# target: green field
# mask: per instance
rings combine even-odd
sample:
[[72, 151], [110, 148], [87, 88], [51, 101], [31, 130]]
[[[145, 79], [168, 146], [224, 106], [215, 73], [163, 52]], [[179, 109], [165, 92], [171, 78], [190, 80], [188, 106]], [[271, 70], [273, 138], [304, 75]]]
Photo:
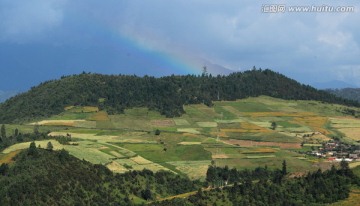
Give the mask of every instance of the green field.
[[[215, 101], [213, 108], [202, 104], [190, 105], [183, 105], [186, 113], [180, 117], [172, 118], [167, 118], [154, 111], [150, 111], [146, 108], [140, 108], [126, 109], [124, 114], [109, 115], [104, 111], [100, 111], [95, 107], [67, 107], [62, 113], [43, 120], [39, 120], [22, 125], [5, 125], [8, 137], [13, 135], [16, 128], [23, 133], [31, 133], [38, 124], [40, 132], [51, 131], [53, 136], [70, 134], [75, 145], [62, 145], [51, 139], [55, 149], [65, 149], [78, 158], [105, 165], [115, 172], [124, 172], [130, 170], [139, 170], [146, 168], [156, 171], [161, 169], [170, 170], [176, 173], [185, 174], [194, 179], [203, 179], [208, 165], [213, 159], [217, 165], [248, 169], [266, 165], [272, 168], [280, 168], [282, 160], [286, 160], [290, 171], [297, 171], [304, 172], [318, 169], [317, 160], [307, 158], [293, 151], [308, 151], [311, 146], [317, 146], [328, 137], [340, 134], [350, 141], [354, 140], [354, 134], [349, 130], [359, 126], [360, 121], [351, 117], [347, 117], [340, 112], [345, 106], [330, 104], [326, 104], [314, 101], [298, 101], [284, 100], [263, 96], [233, 101]], [[225, 140], [249, 140], [259, 142], [272, 142], [278, 145], [285, 143], [294, 143], [299, 144], [304, 141], [305, 148], [298, 149], [287, 149], [276, 146], [270, 147], [257, 144], [244, 146], [232, 145]], [[27, 148], [30, 142], [14, 145], [4, 150], [0, 157], [17, 150]], [[304, 140], [303, 135], [322, 132], [323, 136], [318, 135]], [[49, 140], [35, 142], [44, 148]], [[276, 122], [277, 127], [272, 131], [270, 122]], [[161, 132], [158, 136], [154, 133], [157, 129]]]

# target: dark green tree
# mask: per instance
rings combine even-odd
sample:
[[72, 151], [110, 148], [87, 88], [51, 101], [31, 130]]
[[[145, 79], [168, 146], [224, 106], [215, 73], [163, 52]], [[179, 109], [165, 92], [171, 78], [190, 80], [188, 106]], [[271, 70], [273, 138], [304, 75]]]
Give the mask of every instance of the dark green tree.
[[1, 129], [1, 136], [2, 138], [6, 138], [6, 131], [5, 126], [6, 125], [2, 124]]
[[203, 77], [208, 75], [207, 67], [205, 66], [203, 66], [202, 71], [202, 75]]
[[53, 146], [50, 140], [47, 144], [47, 145], [46, 149], [52, 151], [53, 150]]
[[3, 176], [7, 175], [9, 168], [8, 164], [2, 163], [0, 167], [0, 175], [4, 175]]
[[158, 129], [155, 130], [155, 135], [160, 135], [161, 131]]
[[29, 147], [28, 154], [28, 155], [35, 156], [38, 154], [38, 153], [35, 142], [31, 142]]
[[17, 137], [19, 135], [19, 131], [17, 127], [14, 132], [14, 136]]
[[143, 199], [148, 200], [154, 199], [153, 198], [153, 196], [151, 190], [148, 188], [144, 189], [146, 190], [141, 191], [141, 195]]
[[283, 160], [282, 167], [282, 171], [281, 171], [283, 175], [286, 175], [287, 173], [287, 167], [286, 160]]
[[39, 134], [39, 125], [37, 124], [36, 123], [33, 129], [35, 135], [36, 133], [36, 135]]
[[341, 174], [345, 175], [346, 176], [352, 176], [352, 171], [350, 169], [348, 162], [343, 159], [340, 163], [340, 170]]
[[206, 174], [206, 181], [212, 184], [213, 188], [214, 187], [216, 182], [217, 182], [218, 177], [217, 176], [216, 167], [212, 166], [209, 166], [209, 167]]
[[277, 123], [276, 122], [272, 122], [271, 125], [271, 129], [274, 130], [276, 129], [277, 125]]

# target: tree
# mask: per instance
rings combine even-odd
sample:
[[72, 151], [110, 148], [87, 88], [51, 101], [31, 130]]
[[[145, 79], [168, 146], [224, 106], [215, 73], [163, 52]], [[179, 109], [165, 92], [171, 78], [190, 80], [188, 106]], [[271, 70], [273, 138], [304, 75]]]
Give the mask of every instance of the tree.
[[209, 166], [209, 167], [206, 174], [206, 181], [212, 184], [213, 187], [216, 185], [214, 184], [217, 180], [217, 175], [216, 168], [212, 166]]
[[276, 122], [272, 122], [271, 125], [271, 129], [274, 130], [276, 129], [277, 125], [277, 123]]
[[155, 135], [160, 135], [161, 131], [158, 129], [155, 130]]
[[346, 176], [352, 176], [352, 171], [350, 170], [348, 162], [343, 159], [340, 163], [340, 170], [341, 174], [345, 175]]
[[51, 142], [49, 141], [47, 144], [47, 145], [46, 149], [52, 151], [53, 150], [53, 146]]
[[36, 156], [38, 152], [36, 146], [35, 142], [31, 142], [30, 145], [28, 152], [28, 155], [35, 156]]
[[14, 136], [17, 137], [19, 134], [19, 130], [16, 128], [14, 132]]
[[7, 175], [9, 168], [8, 164], [2, 163], [0, 167], [0, 175], [4, 175], [3, 176]]
[[153, 196], [151, 190], [149, 188], [145, 188], [147, 189], [141, 191], [141, 195], [143, 199], [144, 198], [146, 200], [151, 200]]
[[36, 123], [33, 129], [34, 133], [35, 134], [39, 134], [39, 125], [37, 124]]
[[286, 160], [283, 160], [282, 167], [282, 174], [285, 175], [287, 174], [287, 169]]
[[4, 123], [1, 127], [1, 136], [2, 138], [6, 138], [6, 131]]
[[208, 67], [204, 66], [203, 65], [202, 76], [207, 76], [208, 75], [207, 68]]

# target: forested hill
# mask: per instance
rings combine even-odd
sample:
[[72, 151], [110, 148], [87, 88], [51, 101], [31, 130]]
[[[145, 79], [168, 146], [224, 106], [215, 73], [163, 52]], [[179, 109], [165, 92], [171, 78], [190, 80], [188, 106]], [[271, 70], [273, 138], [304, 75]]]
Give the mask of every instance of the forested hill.
[[62, 112], [66, 106], [75, 105], [89, 105], [98, 106], [102, 109], [106, 109], [110, 113], [120, 113], [126, 108], [143, 106], [159, 112], [169, 117], [178, 116], [184, 113], [183, 104], [203, 103], [210, 106], [214, 100], [234, 100], [252, 96], [267, 95], [273, 97], [286, 99], [309, 100], [317, 100], [332, 103], [336, 103], [355, 106], [359, 106], [359, 103], [352, 101], [339, 98], [324, 91], [317, 90], [312, 87], [301, 84], [281, 74], [268, 70], [254, 70], [234, 73], [227, 76], [213, 76], [205, 74], [198, 76], [193, 75], [179, 76], [174, 75], [165, 77], [158, 78], [146, 76], [142, 77], [123, 75], [107, 75], [84, 73], [77, 75], [63, 77], [59, 80], [53, 80], [45, 82], [25, 93], [20, 94], [8, 100], [0, 105], [0, 123], [21, 122], [31, 120], [35, 118], [46, 117]]
[[324, 91], [326, 91], [331, 93], [339, 97], [360, 102], [360, 88], [345, 88], [341, 89], [328, 89]]
[[156, 197], [171, 196], [196, 190], [201, 187], [200, 181], [193, 181], [170, 172], [165, 171], [161, 171], [154, 173], [149, 170], [135, 171], [127, 172], [123, 174], [114, 174], [106, 167], [102, 165], [93, 165], [84, 160], [80, 160], [70, 155], [65, 150], [55, 151], [37, 148], [34, 142], [30, 144], [29, 149], [21, 151], [15, 158], [15, 162], [10, 165], [4, 163], [0, 165], [0, 205], [90, 205], [132, 205], [135, 200], [139, 203], [148, 200], [152, 200]]

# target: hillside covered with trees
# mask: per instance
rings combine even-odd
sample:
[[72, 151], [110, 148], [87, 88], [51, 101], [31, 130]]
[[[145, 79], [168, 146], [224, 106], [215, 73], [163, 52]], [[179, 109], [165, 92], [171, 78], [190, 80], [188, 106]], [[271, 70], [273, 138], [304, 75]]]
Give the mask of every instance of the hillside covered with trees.
[[326, 91], [333, 94], [338, 97], [355, 101], [360, 102], [360, 88], [344, 88], [342, 89], [328, 89], [324, 91]]
[[199, 181], [193, 181], [170, 172], [162, 171], [155, 173], [149, 170], [135, 171], [129, 172], [122, 174], [113, 174], [109, 169], [102, 165], [94, 165], [84, 160], [80, 160], [70, 155], [65, 150], [53, 151], [50, 145], [45, 149], [39, 149], [33, 141], [28, 149], [23, 151], [14, 158], [15, 162], [8, 164], [3, 163], [0, 167], [0, 205], [132, 205], [153, 200], [158, 197], [169, 196], [196, 190], [202, 186]]
[[[320, 169], [315, 172], [309, 172], [306, 176], [291, 178], [287, 175], [286, 164], [284, 161], [282, 169], [271, 170], [259, 167], [252, 171], [248, 170], [238, 171], [234, 168], [233, 169], [210, 166], [207, 175], [207, 179], [208, 183], [216, 188], [211, 190], [200, 190], [195, 194], [183, 199], [173, 199], [154, 203], [153, 206], [188, 205], [237, 205], [241, 206], [256, 205], [324, 205], [348, 198], [351, 185], [359, 185], [359, 179], [349, 168], [347, 162], [342, 161], [339, 170], [333, 166], [331, 169], [323, 172]], [[227, 186], [224, 184], [217, 185], [215, 184], [227, 182]]]
[[[320, 205], [334, 202], [348, 198], [351, 185], [359, 185], [359, 179], [349, 168], [345, 161], [341, 162], [339, 170], [333, 166], [330, 170], [324, 172], [320, 170], [310, 173], [305, 176], [293, 178], [288, 175], [286, 163], [284, 160], [281, 170], [270, 170], [266, 167], [259, 167], [254, 170], [244, 170], [240, 171], [234, 168], [209, 166], [206, 177], [206, 182], [194, 181], [167, 171], [161, 171], [154, 173], [149, 170], [133, 171], [122, 174], [115, 174], [102, 165], [94, 165], [84, 160], [80, 160], [68, 154], [65, 150], [53, 151], [51, 145], [44, 149], [38, 148], [33, 141], [29, 148], [21, 152], [14, 158], [14, 162], [9, 164], [3, 163], [0, 167], [0, 205], [137, 205], [147, 203], [151, 205], [278, 205]], [[185, 198], [168, 198], [168, 200], [161, 200], [161, 198], [174, 196], [185, 193], [191, 194]]]
[[205, 73], [200, 76], [191, 75], [181, 76], [170, 76], [158, 78], [147, 76], [142, 77], [123, 75], [107, 75], [84, 73], [77, 75], [69, 76], [65, 76], [58, 80], [53, 80], [45, 82], [36, 87], [31, 88], [28, 92], [23, 93], [11, 98], [0, 105], [0, 123], [22, 122], [53, 115], [62, 112], [66, 106], [77, 105], [84, 105], [97, 106], [101, 109], [106, 109], [109, 114], [122, 113], [126, 108], [137, 107], [147, 107], [169, 117], [179, 116], [184, 113], [183, 105], [201, 103], [211, 106], [213, 101], [218, 100], [233, 100], [262, 95], [285, 99], [298, 100], [316, 100], [331, 103], [336, 103], [354, 106], [360, 106], [357, 102], [340, 98], [326, 92], [318, 90], [309, 86], [301, 84], [283, 75], [270, 70], [258, 70], [254, 69], [249, 71], [233, 73], [227, 76], [212, 76]]

